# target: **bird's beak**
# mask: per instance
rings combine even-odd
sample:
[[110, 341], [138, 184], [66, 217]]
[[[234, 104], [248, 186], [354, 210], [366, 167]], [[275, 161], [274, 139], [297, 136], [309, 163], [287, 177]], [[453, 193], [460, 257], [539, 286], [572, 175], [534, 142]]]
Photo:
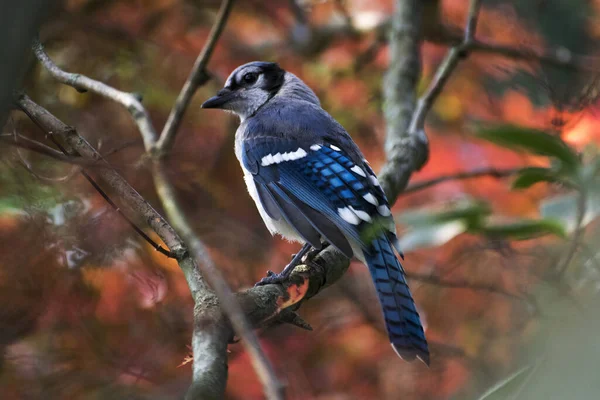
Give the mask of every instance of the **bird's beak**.
[[231, 90], [227, 89], [221, 89], [217, 94], [204, 102], [201, 106], [203, 108], [211, 108], [220, 109], [224, 108], [223, 106], [233, 98], [235, 92]]

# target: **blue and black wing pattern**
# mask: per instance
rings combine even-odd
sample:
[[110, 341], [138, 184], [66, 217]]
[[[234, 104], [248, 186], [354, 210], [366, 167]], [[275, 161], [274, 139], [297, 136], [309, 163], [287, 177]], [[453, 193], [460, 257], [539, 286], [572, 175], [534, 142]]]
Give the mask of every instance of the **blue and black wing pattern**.
[[426, 340], [414, 302], [406, 281], [404, 271], [392, 248], [397, 241], [393, 220], [385, 195], [373, 172], [364, 160], [349, 155], [335, 144], [325, 142], [301, 145], [297, 142], [275, 147], [258, 145], [260, 141], [255, 139], [253, 145], [248, 147], [244, 166], [253, 173], [263, 206], [274, 219], [277, 215], [284, 219], [311, 245], [321, 246], [317, 238], [322, 237], [350, 258], [355, 250], [363, 252], [355, 256], [363, 258], [368, 266], [378, 294], [392, 345], [398, 354], [409, 361], [417, 357], [428, 363], [429, 354]]

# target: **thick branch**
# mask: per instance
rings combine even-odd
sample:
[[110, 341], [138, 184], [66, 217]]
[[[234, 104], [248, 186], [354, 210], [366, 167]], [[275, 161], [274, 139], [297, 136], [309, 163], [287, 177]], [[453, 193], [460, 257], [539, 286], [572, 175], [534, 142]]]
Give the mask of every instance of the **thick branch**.
[[180, 92], [176, 101], [172, 109], [158, 141], [153, 148], [157, 155], [163, 155], [167, 153], [172, 146], [185, 112], [192, 98], [198, 87], [205, 83], [209, 78], [206, 67], [226, 23], [234, 1], [232, 0], [224, 0], [217, 15], [217, 19], [210, 32], [209, 38], [194, 64], [189, 76]]
[[[153, 175], [156, 188], [164, 208], [173, 226], [182, 236], [189, 247], [192, 257], [200, 263], [205, 277], [217, 295], [221, 305], [228, 317], [236, 333], [243, 338], [242, 342], [252, 361], [254, 368], [263, 384], [268, 399], [283, 399], [283, 387], [279, 382], [250, 325], [241, 307], [219, 270], [208, 255], [208, 251], [204, 245], [197, 237], [181, 211], [181, 207], [177, 203], [173, 188], [164, 171], [162, 161], [156, 160], [153, 166]], [[202, 298], [196, 298], [196, 312], [206, 307], [206, 301]], [[201, 357], [202, 353], [194, 349], [195, 357]], [[197, 346], [197, 340], [193, 339], [193, 346]], [[198, 366], [194, 363], [194, 375]], [[196, 329], [204, 329], [203, 326]]]
[[45, 51], [39, 39], [35, 39], [33, 45], [33, 51], [37, 58], [53, 77], [63, 84], [71, 86], [81, 92], [89, 91], [116, 102], [122, 105], [128, 110], [142, 135], [146, 149], [149, 149], [156, 139], [157, 135], [148, 113], [138, 98], [133, 94], [121, 91], [101, 82], [79, 74], [66, 72], [56, 65], [50, 58]]
[[387, 126], [385, 146], [387, 161], [380, 174], [379, 179], [388, 197], [390, 203], [394, 203], [397, 196], [405, 187], [412, 172], [421, 168], [428, 159], [428, 144], [426, 136], [422, 133], [415, 134], [407, 129], [415, 108], [415, 93], [421, 70], [420, 57], [420, 42], [421, 24], [423, 8], [420, 0], [396, 0], [396, 9], [393, 17], [389, 35], [390, 47], [390, 64], [384, 80], [384, 113]]

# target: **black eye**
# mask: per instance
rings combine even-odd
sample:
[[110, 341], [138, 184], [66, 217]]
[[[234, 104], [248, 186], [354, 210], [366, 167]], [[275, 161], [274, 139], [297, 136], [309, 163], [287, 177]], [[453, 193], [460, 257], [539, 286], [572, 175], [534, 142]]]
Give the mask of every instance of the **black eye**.
[[249, 72], [249, 73], [244, 74], [242, 78], [243, 82], [248, 85], [252, 84], [256, 82], [258, 78], [258, 74], [253, 72]]

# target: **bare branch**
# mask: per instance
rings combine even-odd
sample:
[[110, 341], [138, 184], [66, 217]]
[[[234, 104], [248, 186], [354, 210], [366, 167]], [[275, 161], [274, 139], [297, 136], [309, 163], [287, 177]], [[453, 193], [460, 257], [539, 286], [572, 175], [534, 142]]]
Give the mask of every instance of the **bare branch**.
[[93, 166], [98, 164], [95, 162], [90, 162], [77, 157], [68, 156], [40, 142], [21, 135], [5, 134], [0, 135], [0, 141], [9, 145], [25, 149], [47, 156], [56, 160], [70, 164]]
[[527, 298], [510, 292], [494, 284], [476, 283], [470, 282], [466, 280], [446, 280], [436, 276], [428, 274], [407, 273], [407, 277], [410, 279], [438, 286], [457, 289], [461, 289], [479, 291], [483, 291], [503, 296], [512, 299], [522, 301], [529, 302]]
[[[532, 61], [551, 66], [587, 72], [600, 72], [599, 64], [600, 60], [596, 57], [583, 56], [572, 53], [569, 49], [562, 47], [546, 49], [540, 49], [520, 47], [493, 43], [473, 39], [469, 47], [470, 52], [475, 53], [494, 54], [515, 60]], [[460, 44], [462, 38], [454, 32], [450, 32], [446, 30], [442, 30], [443, 34], [436, 33], [431, 35], [426, 35], [425, 39], [433, 43], [456, 46]]]
[[472, 0], [470, 4], [467, 19], [467, 23], [465, 28], [464, 37], [464, 43], [470, 43], [474, 38], [479, 15], [479, 11], [481, 7], [481, 0]]
[[185, 112], [197, 88], [210, 79], [206, 69], [209, 60], [226, 23], [234, 1], [232, 0], [223, 0], [215, 23], [212, 28], [207, 42], [195, 62], [188, 78], [178, 96], [160, 136], [154, 147], [153, 151], [160, 156], [166, 154], [172, 146]]
[[[481, 41], [473, 38], [469, 46], [469, 51], [475, 53], [494, 54], [515, 60], [536, 62], [550, 66], [588, 72], [600, 72], [600, 58], [575, 54], [565, 47], [541, 49], [521, 47]], [[458, 46], [463, 42], [466, 32], [444, 26], [441, 20], [426, 22], [423, 27], [423, 40], [441, 45]], [[373, 57], [377, 50], [388, 42], [386, 34], [391, 24], [391, 19], [384, 20], [372, 28], [375, 33], [375, 37], [365, 51], [357, 57], [354, 67], [356, 71], [362, 69]], [[328, 33], [335, 36], [347, 34], [347, 27], [340, 25], [336, 30], [330, 29]]]
[[80, 74], [66, 72], [56, 65], [50, 58], [45, 51], [40, 41], [36, 38], [33, 43], [33, 51], [39, 61], [55, 79], [64, 84], [72, 87], [81, 92], [89, 91], [116, 102], [124, 106], [131, 115], [139, 130], [142, 135], [146, 149], [150, 149], [157, 137], [156, 132], [149, 115], [139, 99], [133, 94], [121, 91], [103, 83]]
[[78, 172], [78, 168], [74, 165], [72, 165], [68, 173], [67, 173], [62, 176], [56, 177], [46, 176], [42, 175], [34, 170], [32, 165], [22, 155], [18, 149], [17, 153], [20, 159], [19, 161], [22, 166], [33, 176], [37, 179], [48, 182], [64, 182], [69, 180], [75, 176]]
[[387, 161], [380, 174], [379, 179], [390, 203], [394, 203], [398, 195], [406, 186], [413, 171], [420, 169], [426, 163], [428, 156], [428, 141], [423, 132], [412, 132], [408, 130], [410, 120], [414, 113], [416, 88], [421, 70], [420, 51], [421, 39], [420, 41], [423, 5], [421, 0], [396, 0], [396, 6], [392, 21], [389, 35], [390, 51], [390, 60], [389, 67], [384, 80], [384, 113], [387, 126], [385, 148]]
[[419, 100], [408, 129], [409, 135], [425, 136], [424, 125], [426, 116], [431, 107], [443, 89], [460, 60], [467, 57], [474, 38], [481, 2], [480, 0], [471, 0], [464, 37], [463, 41], [459, 45], [452, 47], [438, 69], [431, 83], [425, 93]]
[[[156, 188], [169, 219], [177, 231], [181, 233], [182, 237], [189, 247], [193, 257], [201, 265], [203, 274], [218, 296], [220, 303], [228, 317], [236, 333], [243, 338], [242, 342], [252, 361], [254, 368], [263, 384], [268, 399], [283, 399], [283, 386], [278, 380], [252, 329], [242, 309], [222, 275], [208, 254], [206, 247], [197, 237], [181, 211], [181, 207], [177, 204], [174, 190], [164, 171], [161, 160], [156, 160], [153, 165], [153, 175]], [[201, 302], [197, 302], [197, 307], [201, 307]], [[201, 353], [193, 353], [200, 357]]]
[[522, 170], [522, 166], [518, 168], [499, 169], [495, 168], [482, 168], [471, 171], [441, 176], [433, 179], [414, 183], [409, 185], [400, 195], [404, 195], [420, 191], [439, 184], [450, 181], [463, 180], [487, 176], [499, 179], [502, 178], [511, 176]]
[[[112, 168], [105, 162], [97, 161], [85, 159], [77, 156], [70, 156], [64, 148], [58, 143], [54, 137], [50, 136], [50, 138], [62, 151], [62, 153], [37, 141], [18, 134], [8, 134], [4, 135], [0, 135], [0, 139], [5, 142], [16, 147], [23, 148], [43, 154], [57, 160], [71, 164], [89, 167], [95, 167]], [[68, 174], [60, 178], [54, 178], [40, 175], [34, 171], [30, 163], [21, 156], [21, 162], [28, 171], [38, 179], [55, 182], [61, 182], [70, 179], [75, 173], [80, 172], [113, 209], [143, 238], [156, 250], [168, 257], [174, 258], [174, 255], [153, 240], [142, 230], [119, 208], [99, 185], [94, 180], [88, 173], [83, 170], [76, 168], [72, 168]]]
[[[79, 159], [84, 164], [104, 167], [98, 168], [98, 172], [111, 186], [121, 189], [121, 192], [127, 193], [123, 197], [131, 210], [143, 215], [151, 226], [167, 244], [177, 245], [177, 236], [156, 211], [107, 163], [95, 149], [72, 128], [66, 125], [46, 110], [35, 103], [25, 95], [20, 95], [17, 100], [17, 104], [61, 149], [66, 157], [70, 159]], [[84, 176], [115, 210], [120, 213], [131, 226], [159, 251], [169, 256], [170, 254], [151, 239], [132, 222], [95, 182], [85, 170], [80, 170]], [[72, 151], [67, 151], [57, 142], [55, 136], [62, 137], [72, 147]]]

